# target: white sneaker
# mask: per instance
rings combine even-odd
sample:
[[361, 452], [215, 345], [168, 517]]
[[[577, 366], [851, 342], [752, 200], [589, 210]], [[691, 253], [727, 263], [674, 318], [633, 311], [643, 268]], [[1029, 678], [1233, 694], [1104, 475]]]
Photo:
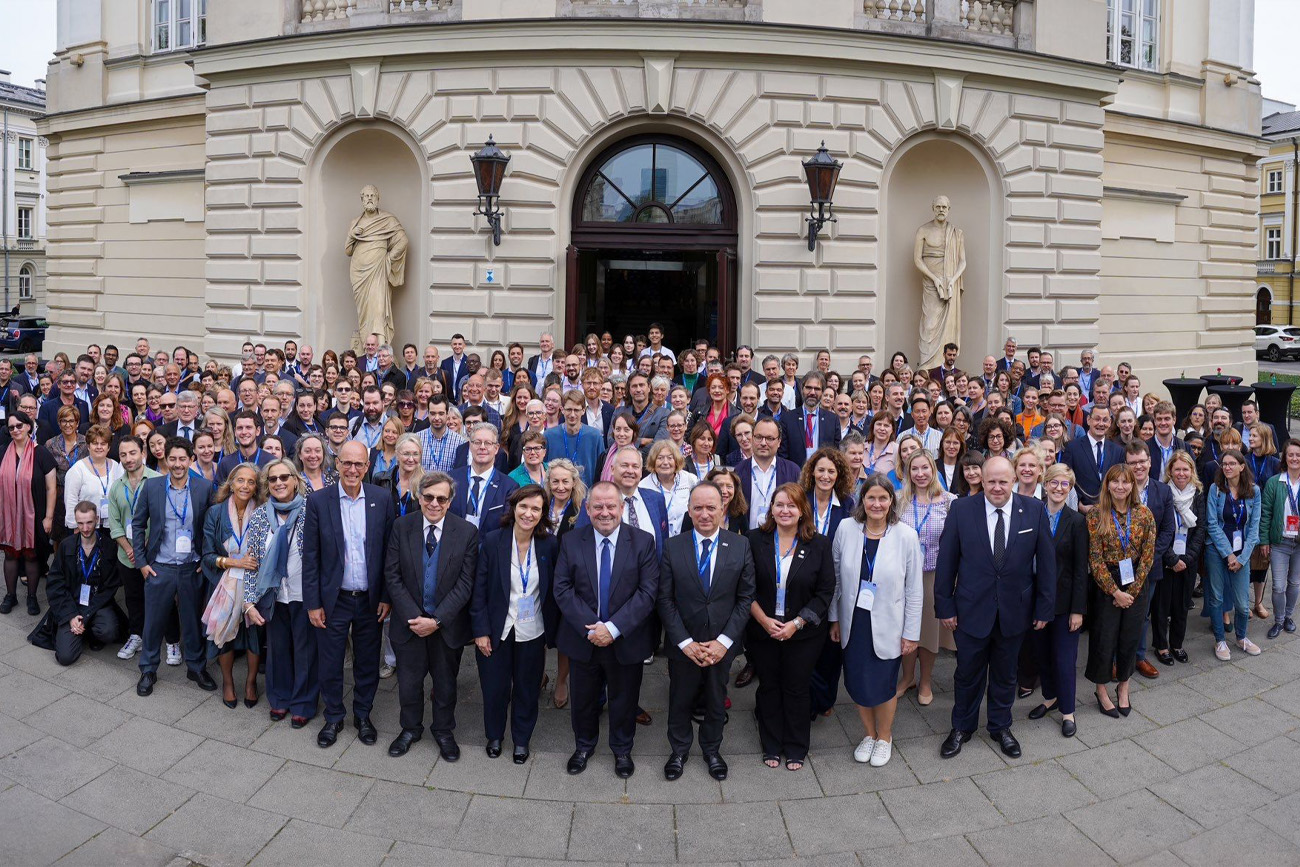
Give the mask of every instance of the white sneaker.
[[142, 646], [142, 640], [140, 636], [132, 633], [117, 654], [118, 658], [125, 660], [133, 658], [140, 650]]
[[885, 765], [890, 759], [892, 755], [892, 741], [876, 740], [870, 758], [870, 763], [872, 767], [880, 767]]
[[868, 763], [872, 758], [876, 741], [870, 736], [865, 736], [854, 751], [854, 760], [860, 763]]
[[1221, 661], [1229, 661], [1231, 658], [1231, 653], [1226, 642], [1227, 641], [1218, 641], [1215, 646], [1215, 656]]
[[380, 679], [386, 679], [392, 677], [395, 672], [395, 667], [386, 663], [381, 666], [379, 674]]
[[1247, 638], [1244, 638], [1238, 641], [1238, 646], [1249, 655], [1254, 656], [1258, 655], [1262, 652], [1260, 648]]
[[166, 664], [170, 666], [177, 666], [181, 664], [182, 660], [181, 650], [179, 643], [167, 643]]

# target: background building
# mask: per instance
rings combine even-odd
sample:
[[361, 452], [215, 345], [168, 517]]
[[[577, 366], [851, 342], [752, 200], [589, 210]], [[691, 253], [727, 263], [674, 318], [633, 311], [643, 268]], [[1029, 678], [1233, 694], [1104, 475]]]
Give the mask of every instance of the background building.
[[[1260, 95], [1252, 73], [1252, 0], [634, 0], [222, 0], [59, 0], [59, 46], [50, 70], [51, 297], [52, 345], [72, 349], [96, 338], [126, 340], [143, 331], [232, 357], [247, 336], [301, 336], [318, 346], [347, 344], [356, 330], [343, 244], [363, 184], [374, 183], [413, 238], [405, 286], [393, 299], [400, 342], [445, 341], [458, 330], [479, 347], [535, 341], [547, 329], [571, 344], [590, 329], [641, 330], [652, 319], [668, 319], [674, 346], [699, 333], [772, 351], [830, 349], [838, 366], [864, 352], [916, 351], [919, 295], [911, 241], [935, 194], [948, 194], [968, 248], [962, 363], [970, 365], [1007, 335], [1055, 349], [1060, 364], [1086, 347], [1159, 377], [1211, 364], [1249, 371], [1256, 269]], [[506, 237], [496, 248], [476, 207], [469, 158], [490, 135], [513, 156], [502, 190]], [[844, 164], [831, 224], [813, 253], [805, 240], [809, 196], [800, 164], [822, 143]]]
[[1293, 104], [1264, 99], [1263, 137], [1268, 147], [1268, 153], [1259, 163], [1260, 195], [1258, 285], [1256, 296], [1256, 324], [1296, 324], [1294, 305], [1295, 262], [1297, 254], [1296, 231], [1297, 184], [1296, 155], [1300, 148], [1300, 113]]
[[45, 91], [12, 84], [9, 71], [0, 70], [0, 191], [0, 272], [3, 276], [3, 312], [18, 307], [23, 315], [43, 315], [46, 308], [46, 139], [38, 134], [36, 120], [45, 111]]

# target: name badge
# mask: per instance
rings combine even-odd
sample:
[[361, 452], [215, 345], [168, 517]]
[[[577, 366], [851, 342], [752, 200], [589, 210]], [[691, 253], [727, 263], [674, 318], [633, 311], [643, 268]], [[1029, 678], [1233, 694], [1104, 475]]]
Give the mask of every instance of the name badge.
[[877, 589], [877, 585], [873, 582], [867, 581], [861, 581], [859, 592], [856, 603], [856, 607], [868, 611], [872, 610]]
[[1284, 523], [1284, 536], [1294, 538], [1300, 535], [1300, 516], [1294, 515], [1286, 515]]
[[516, 622], [519, 624], [531, 624], [535, 622], [536, 618], [536, 599], [532, 596], [523, 596], [518, 599]]
[[175, 547], [176, 554], [190, 554], [192, 550], [192, 545], [190, 536], [186, 535], [179, 535], [176, 540]]
[[1121, 586], [1127, 586], [1134, 583], [1135, 579], [1133, 562], [1130, 558], [1126, 558], [1119, 561], [1119, 577]]
[[1173, 553], [1178, 556], [1182, 556], [1186, 554], [1187, 544], [1187, 532], [1181, 531], [1175, 535], [1172, 548]]
[[0, 404], [0, 420], [4, 420], [6, 417], [6, 410], [3, 404]]
[[776, 600], [775, 613], [775, 617], [785, 617], [786, 589], [784, 585], [778, 587]]
[[107, 497], [100, 498], [98, 509], [98, 514], [101, 520], [106, 519], [107, 517], [109, 506], [109, 501]]
[[1232, 549], [1234, 553], [1238, 553], [1242, 551], [1244, 544], [1243, 535], [1239, 530], [1233, 533], [1232, 542]]
[[79, 605], [83, 606], [87, 606], [90, 604], [91, 592], [91, 587], [87, 584], [82, 584], [80, 588], [79, 599]]
[[124, 537], [129, 544], [133, 544], [133, 526], [129, 523], [124, 526]]

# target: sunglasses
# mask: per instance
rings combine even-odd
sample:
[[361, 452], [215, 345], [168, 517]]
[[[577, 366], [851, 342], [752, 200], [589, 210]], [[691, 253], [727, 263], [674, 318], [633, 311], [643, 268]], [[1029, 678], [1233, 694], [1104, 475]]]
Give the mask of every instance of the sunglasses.
[[11, 432], [16, 432], [22, 429], [23, 425], [20, 423], [16, 424], [7, 425], [7, 429]]
[[396, 405], [400, 408], [414, 408], [415, 404], [413, 401], [398, 401]]
[[160, 404], [162, 408], [173, 408], [177, 407], [177, 402], [173, 401], [171, 402], [165, 402]]
[[444, 495], [423, 494], [420, 498], [425, 504], [430, 504], [447, 505], [450, 501], [451, 497]]
[[268, 475], [267, 480], [270, 483], [281, 483], [289, 481], [293, 478], [293, 474], [279, 474], [275, 475]]

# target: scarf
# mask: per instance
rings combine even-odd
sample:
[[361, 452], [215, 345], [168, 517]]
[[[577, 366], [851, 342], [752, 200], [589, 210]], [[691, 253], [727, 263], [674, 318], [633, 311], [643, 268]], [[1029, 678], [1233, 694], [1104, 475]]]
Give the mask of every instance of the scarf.
[[[293, 500], [286, 502], [268, 500], [261, 508], [268, 523], [268, 543], [257, 574], [256, 593], [259, 600], [268, 592], [278, 589], [287, 576], [288, 559], [293, 531], [302, 514], [304, 499], [300, 493]], [[286, 517], [284, 523], [276, 529], [278, 515]]]
[[[0, 543], [19, 552], [35, 550], [36, 522], [32, 484], [35, 461], [35, 446], [28, 438], [23, 447], [15, 440], [0, 461]], [[19, 458], [20, 447], [23, 453]]]
[[1190, 484], [1184, 489], [1180, 491], [1176, 485], [1170, 484], [1169, 488], [1172, 494], [1172, 502], [1181, 520], [1183, 526], [1190, 530], [1196, 526], [1196, 519], [1193, 508], [1193, 503], [1196, 492], [1194, 485]]

